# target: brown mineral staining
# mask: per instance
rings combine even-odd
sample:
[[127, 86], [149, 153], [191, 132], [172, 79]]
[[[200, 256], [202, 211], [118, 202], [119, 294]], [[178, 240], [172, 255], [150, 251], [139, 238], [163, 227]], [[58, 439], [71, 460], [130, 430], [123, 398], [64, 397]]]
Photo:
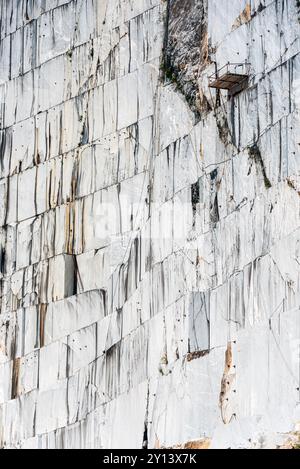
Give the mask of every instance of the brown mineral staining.
[[211, 444], [211, 440], [208, 438], [206, 439], [202, 439], [189, 442], [184, 445], [182, 449], [200, 449], [204, 450], [205, 449], [209, 449]]
[[300, 432], [294, 432], [290, 434], [286, 441], [282, 445], [278, 446], [278, 449], [300, 449]]
[[18, 395], [19, 382], [20, 366], [20, 358], [18, 358], [13, 361], [12, 379], [11, 394], [11, 399], [15, 399]]
[[197, 351], [190, 353], [187, 354], [187, 361], [190, 362], [194, 360], [198, 359], [205, 356], [209, 354], [209, 350], [204, 350], [202, 351]]
[[232, 350], [231, 343], [229, 343], [227, 349], [225, 353], [225, 364], [228, 369], [231, 368], [232, 364]]
[[197, 440], [193, 440], [185, 443], [181, 445], [177, 445], [172, 447], [171, 449], [190, 449], [197, 450], [195, 449], [202, 450], [209, 449], [211, 444], [211, 439], [209, 438], [204, 438]]
[[249, 2], [241, 13], [236, 19], [233, 24], [232, 29], [233, 30], [237, 29], [239, 27], [244, 24], [249, 22], [251, 19], [251, 6]]
[[235, 377], [235, 369], [233, 365], [232, 346], [229, 342], [225, 354], [225, 364], [224, 371], [221, 383], [221, 388], [219, 400], [219, 407], [220, 405], [222, 419], [224, 424], [228, 424], [231, 420], [234, 414], [231, 411], [229, 397]]

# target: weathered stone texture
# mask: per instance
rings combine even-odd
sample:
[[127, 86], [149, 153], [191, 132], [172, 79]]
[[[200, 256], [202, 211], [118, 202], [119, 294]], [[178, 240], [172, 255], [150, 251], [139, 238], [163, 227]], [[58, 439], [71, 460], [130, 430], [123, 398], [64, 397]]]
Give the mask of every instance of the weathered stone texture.
[[[274, 447], [285, 444], [288, 432], [299, 431], [300, 341], [300, 145], [300, 71], [299, 6], [297, 0], [169, 0], [12, 0], [0, 2], [0, 447], [9, 448], [216, 448]], [[249, 87], [233, 97], [208, 89], [208, 76], [227, 62], [251, 63]]]

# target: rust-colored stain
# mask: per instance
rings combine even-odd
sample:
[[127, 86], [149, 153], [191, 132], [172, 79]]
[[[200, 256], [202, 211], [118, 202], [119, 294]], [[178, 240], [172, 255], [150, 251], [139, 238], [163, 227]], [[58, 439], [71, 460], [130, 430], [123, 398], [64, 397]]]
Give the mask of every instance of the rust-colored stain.
[[20, 365], [20, 358], [16, 358], [13, 362], [12, 378], [11, 395], [11, 399], [15, 399], [18, 395], [19, 389], [19, 385]]
[[185, 444], [182, 448], [183, 449], [200, 449], [204, 450], [205, 449], [209, 449], [211, 444], [211, 439], [207, 438], [208, 439], [202, 439], [189, 442]]
[[[176, 445], [168, 449], [194, 449], [202, 450], [209, 449], [211, 444], [211, 439], [209, 438], [201, 438], [203, 439], [189, 441], [183, 444]], [[159, 448], [162, 449], [164, 448]]]
[[227, 347], [227, 349], [225, 353], [225, 364], [228, 369], [231, 368], [232, 364], [232, 347], [230, 342]]
[[198, 359], [205, 356], [209, 354], [209, 350], [204, 350], [202, 351], [198, 351], [192, 352], [187, 354], [187, 361], [190, 362], [194, 360]]
[[154, 449], [161, 449], [161, 447], [160, 442], [158, 438], [156, 438], [154, 446]]
[[232, 344], [228, 342], [227, 348], [225, 354], [225, 364], [224, 371], [221, 383], [221, 389], [219, 399], [219, 404], [220, 406], [222, 419], [224, 424], [228, 424], [231, 420], [234, 414], [231, 412], [230, 405], [229, 397], [235, 377], [235, 370], [233, 366]]
[[249, 22], [251, 19], [251, 6], [249, 2], [241, 13], [236, 19], [233, 24], [232, 29], [233, 30], [237, 29], [240, 26], [244, 24]]

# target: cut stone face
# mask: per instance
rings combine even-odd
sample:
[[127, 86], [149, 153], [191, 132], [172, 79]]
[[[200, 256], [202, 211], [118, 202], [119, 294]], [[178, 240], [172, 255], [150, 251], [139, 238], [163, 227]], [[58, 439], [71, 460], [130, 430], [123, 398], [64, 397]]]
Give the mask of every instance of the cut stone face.
[[65, 449], [130, 449], [273, 448], [295, 444], [299, 429], [300, 309], [300, 105], [299, 2], [292, 0], [44, 0], [0, 0], [0, 448]]
[[189, 352], [204, 351], [208, 351], [210, 348], [210, 321], [209, 304], [210, 306], [209, 297], [209, 293], [193, 293], [191, 297], [189, 309], [189, 314], [190, 318], [189, 323]]

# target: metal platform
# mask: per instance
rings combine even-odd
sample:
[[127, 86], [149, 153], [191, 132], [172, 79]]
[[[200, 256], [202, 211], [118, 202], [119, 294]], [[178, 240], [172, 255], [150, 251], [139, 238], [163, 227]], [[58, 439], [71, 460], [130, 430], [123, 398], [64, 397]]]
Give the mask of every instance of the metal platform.
[[220, 69], [215, 73], [209, 77], [209, 87], [212, 88], [228, 90], [231, 94], [239, 91], [243, 89], [247, 86], [249, 78], [250, 72], [250, 64], [242, 63], [244, 64], [235, 64], [229, 63]]

